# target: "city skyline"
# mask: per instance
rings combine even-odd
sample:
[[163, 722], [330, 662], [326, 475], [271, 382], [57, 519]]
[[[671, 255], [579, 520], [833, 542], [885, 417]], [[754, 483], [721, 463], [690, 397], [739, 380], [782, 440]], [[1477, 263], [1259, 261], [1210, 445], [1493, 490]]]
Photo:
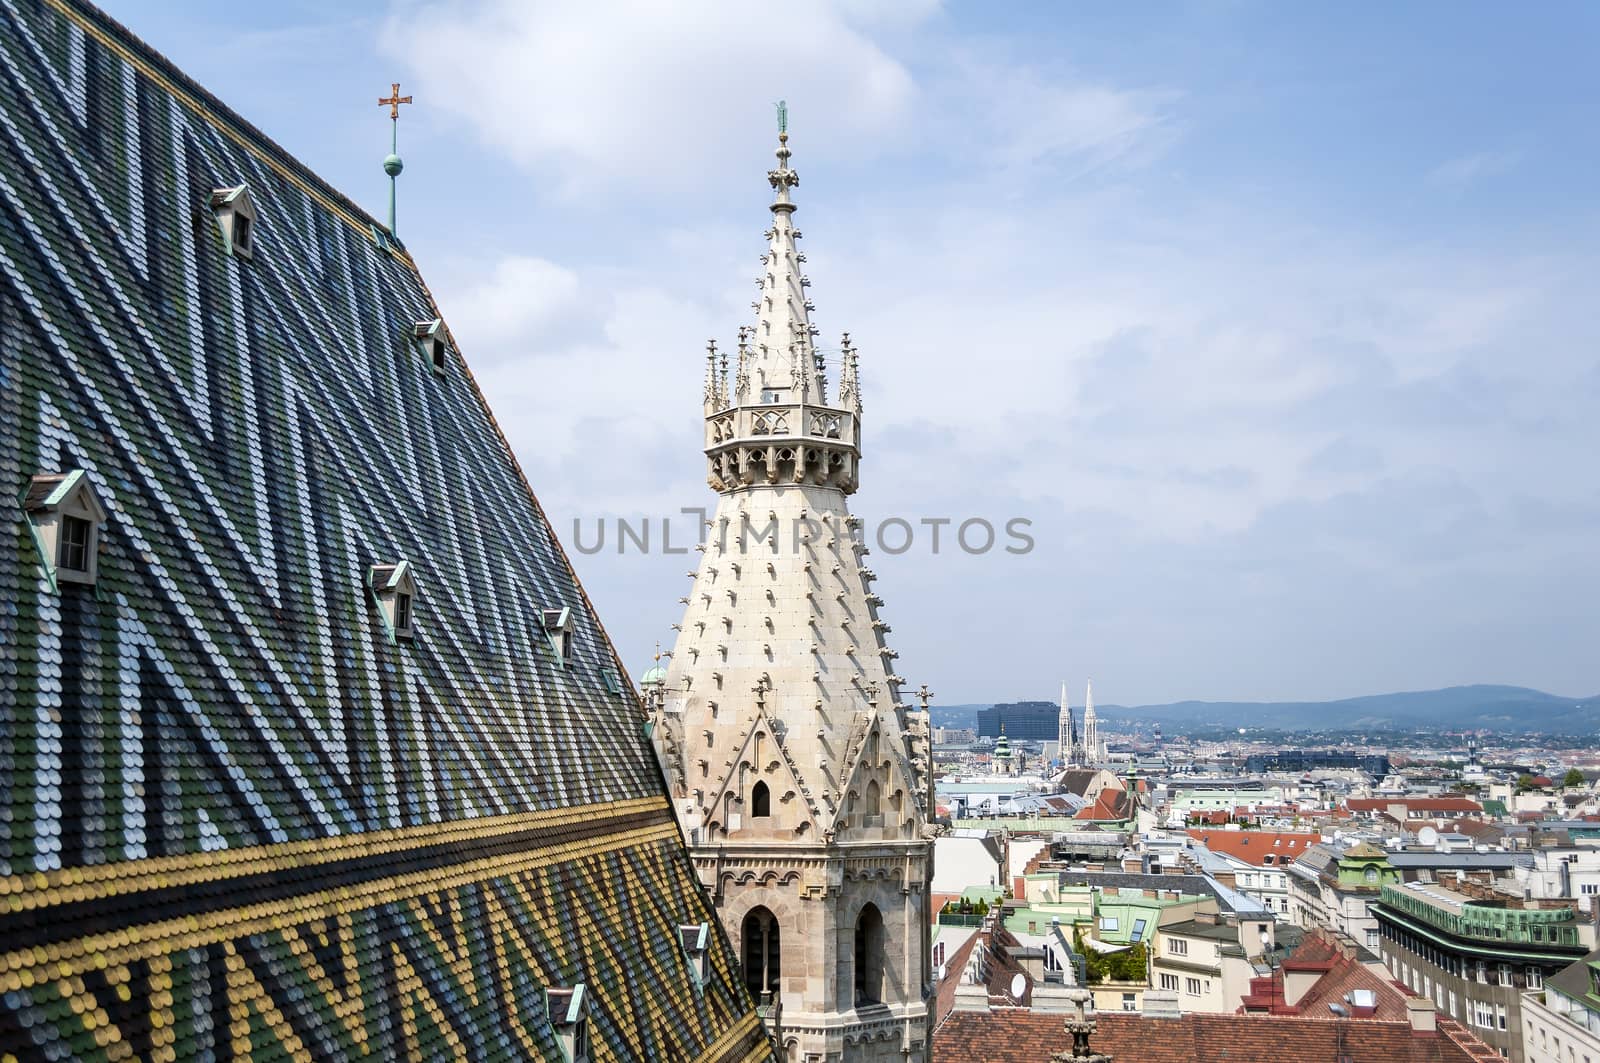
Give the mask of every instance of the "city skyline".
[[[826, 6], [789, 18], [784, 46], [766, 55], [758, 13], [692, 8], [663, 23], [636, 11], [627, 33], [593, 25], [578, 11], [484, 6], [258, 10], [227, 18], [243, 47], [214, 51], [219, 16], [130, 4], [113, 12], [374, 213], [384, 214], [388, 124], [372, 102], [396, 77], [417, 102], [400, 117], [399, 231], [430, 270], [446, 318], [569, 549], [575, 520], [669, 518], [705, 499], [693, 409], [704, 342], [745, 319], [757, 249], [748, 220], [767, 195], [751, 172], [768, 158], [772, 101], [787, 97], [805, 178], [797, 221], [812, 234], [824, 342], [848, 330], [860, 350], [868, 448], [864, 517], [1030, 519], [1037, 546], [1027, 555], [908, 552], [896, 558], [889, 613], [908, 676], [953, 703], [1049, 696], [1063, 671], [1100, 678], [1106, 702], [1335, 697], [1478, 682], [1516, 683], [1579, 697], [1594, 690], [1595, 580], [1585, 536], [1600, 508], [1584, 459], [1600, 440], [1588, 409], [1600, 391], [1593, 319], [1580, 308], [1595, 224], [1579, 177], [1595, 161], [1595, 135], [1579, 120], [1594, 77], [1577, 61], [1579, 6], [1516, 18], [1423, 5], [1361, 27], [1318, 13], [1174, 8], [1143, 18], [1019, 9], [976, 32], [966, 11]], [[685, 566], [678, 557], [574, 553], [578, 571], [636, 677], [668, 630]], [[975, 646], [960, 615], [1006, 616], [1008, 638]], [[1490, 60], [1537, 39], [1539, 62]]]

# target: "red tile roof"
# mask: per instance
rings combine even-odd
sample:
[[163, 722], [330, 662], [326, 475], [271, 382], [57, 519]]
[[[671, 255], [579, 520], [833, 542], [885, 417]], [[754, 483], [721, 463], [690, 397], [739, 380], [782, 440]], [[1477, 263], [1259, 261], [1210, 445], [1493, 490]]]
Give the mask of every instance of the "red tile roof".
[[1128, 793], [1124, 790], [1107, 787], [1100, 792], [1094, 804], [1080, 810], [1074, 818], [1080, 820], [1105, 821], [1119, 821], [1131, 817], [1131, 802]]
[[969, 961], [974, 948], [983, 935], [979, 933], [973, 933], [953, 953], [946, 956], [945, 963], [946, 975], [940, 982], [936, 989], [934, 1021], [937, 1026], [953, 1009], [956, 991], [962, 980], [962, 975]]
[[[1357, 990], [1370, 990], [1375, 1008], [1361, 1017], [1389, 1021], [1409, 1021], [1405, 1001], [1409, 993], [1383, 975], [1356, 961], [1354, 941], [1342, 939], [1323, 930], [1308, 932], [1302, 942], [1271, 976], [1252, 978], [1249, 992], [1243, 1000], [1243, 1010], [1281, 1015], [1331, 1016], [1328, 1006], [1333, 1004], [1352, 1009], [1348, 995]], [[1316, 980], [1307, 987], [1296, 990], [1296, 1000], [1286, 1000], [1285, 977], [1300, 974], [1315, 976]]]
[[[1269, 1060], [1273, 1063], [1323, 1063], [1343, 1057], [1397, 1063], [1465, 1063], [1501, 1058], [1455, 1022], [1441, 1018], [1437, 1035], [1416, 1033], [1406, 1021], [1295, 1016], [1188, 1014], [1178, 1018], [1147, 1018], [1137, 1013], [1101, 1012], [1090, 1048], [1129, 1063], [1233, 1063]], [[1045, 1063], [1055, 1051], [1071, 1050], [1061, 1014], [1018, 1008], [987, 1011], [952, 1011], [934, 1033], [934, 1058], [943, 1063]]]
[[1187, 830], [1189, 836], [1201, 842], [1214, 853], [1227, 856], [1255, 866], [1264, 866], [1266, 856], [1271, 855], [1273, 864], [1288, 864], [1297, 858], [1311, 846], [1321, 842], [1321, 833], [1278, 832], [1253, 830], [1210, 830], [1198, 828]]

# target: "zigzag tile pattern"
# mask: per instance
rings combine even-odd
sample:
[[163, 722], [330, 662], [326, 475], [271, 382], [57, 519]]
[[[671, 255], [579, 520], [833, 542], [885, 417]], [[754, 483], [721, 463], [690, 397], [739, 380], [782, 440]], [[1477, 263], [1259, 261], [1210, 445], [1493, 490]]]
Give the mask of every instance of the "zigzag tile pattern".
[[[99, 11], [71, 0], [0, 0], [0, 488], [19, 500], [32, 475], [82, 468], [105, 508], [95, 585], [53, 585], [20, 502], [6, 503], [9, 533], [0, 552], [0, 1054], [21, 1059], [562, 1059], [543, 1001], [544, 986], [587, 985], [594, 1059], [768, 1059], [767, 1042], [719, 931], [703, 986], [676, 932], [679, 923], [716, 923], [684, 855], [630, 685], [459, 354], [436, 373], [411, 328], [440, 315], [405, 251], [378, 247], [370, 218]], [[413, 638], [391, 641], [365, 579], [370, 566], [408, 559], [417, 587]], [[231, 255], [211, 210], [210, 191], [244, 183], [258, 211], [253, 258]], [[566, 661], [543, 630], [543, 610], [563, 607], [576, 622]]]

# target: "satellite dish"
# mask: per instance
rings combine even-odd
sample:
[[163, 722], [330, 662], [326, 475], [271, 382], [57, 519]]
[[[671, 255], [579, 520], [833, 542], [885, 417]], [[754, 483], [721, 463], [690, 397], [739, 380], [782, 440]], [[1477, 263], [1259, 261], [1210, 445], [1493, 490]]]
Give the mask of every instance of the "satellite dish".
[[1010, 987], [1010, 994], [1016, 1000], [1020, 1001], [1026, 988], [1027, 982], [1025, 975], [1019, 972], [1013, 977]]
[[1437, 846], [1439, 839], [1439, 835], [1437, 830], [1430, 826], [1424, 826], [1418, 832], [1418, 842], [1423, 846], [1431, 848]]

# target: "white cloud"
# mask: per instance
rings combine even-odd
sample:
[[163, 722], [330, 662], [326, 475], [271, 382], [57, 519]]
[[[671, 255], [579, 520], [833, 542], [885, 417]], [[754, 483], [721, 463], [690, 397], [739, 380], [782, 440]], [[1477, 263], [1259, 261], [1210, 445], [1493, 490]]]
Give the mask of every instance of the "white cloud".
[[[1189, 188], [1152, 163], [1182, 147], [1184, 88], [1118, 85], [980, 56], [967, 42], [922, 41], [913, 78], [884, 41], [907, 24], [872, 4], [806, 9], [780, 46], [760, 37], [758, 13], [690, 6], [680, 20], [633, 8], [605, 35], [583, 9], [506, 4], [403, 11], [389, 27], [392, 48], [428, 39], [430, 95], [523, 165], [558, 174], [602, 205], [626, 194], [607, 183], [641, 174], [761, 185], [759, 171], [723, 160], [724, 140], [765, 138], [771, 98], [787, 94], [806, 124], [798, 164], [814, 181], [798, 195], [823, 337], [848, 327], [861, 349], [866, 418], [861, 510], [870, 516], [1034, 516], [1041, 546], [1029, 559], [904, 556], [881, 564], [910, 674], [964, 657], [944, 626], [908, 622], [959, 601], [976, 612], [1017, 617], [1017, 634], [946, 687], [968, 697], [1027, 695], [1026, 678], [1056, 671], [1061, 646], [1134, 685], [1156, 651], [1161, 673], [1129, 696], [1324, 694], [1335, 682], [1294, 651], [1369, 625], [1375, 654], [1405, 646], [1380, 673], [1397, 684], [1422, 655], [1441, 671], [1448, 652], [1408, 642], [1435, 602], [1468, 638], [1516, 610], [1484, 617], [1468, 586], [1550, 579], [1528, 556], [1506, 559], [1512, 485], [1550, 508], [1571, 502], [1579, 458], [1600, 443], [1582, 403], [1595, 385], [1593, 326], [1573, 317], [1588, 270], [1574, 255], [1492, 254], [1406, 242], [1396, 233], [1296, 215], [1295, 205]], [[627, 239], [583, 245], [582, 261], [491, 255], [441, 286], [441, 304], [564, 538], [573, 515], [665, 515], [709, 501], [698, 448], [703, 338], [728, 340], [748, 314], [748, 280], [766, 220], [761, 188], [738, 201], [664, 195], [662, 212], [629, 215]], [[579, 561], [625, 655], [635, 661], [675, 617], [670, 590], [651, 606], [659, 572], [682, 573], [682, 559], [607, 557]], [[891, 135], [918, 97], [944, 102], [900, 144], [904, 166], [855, 167], [845, 193], [810, 198], [867, 134]], [[1275, 648], [1261, 676], [1229, 673], [1255, 652], [1252, 640]], [[1483, 160], [1442, 170], [1439, 181], [1472, 181], [1493, 169]]]
[[1514, 167], [1520, 160], [1520, 153], [1513, 151], [1496, 151], [1475, 153], [1447, 160], [1430, 171], [1427, 176], [1428, 183], [1439, 187], [1460, 190], [1482, 179], [1503, 173]]
[[409, 74], [436, 105], [461, 117], [484, 141], [528, 168], [557, 173], [572, 194], [596, 182], [622, 179], [681, 185], [719, 166], [731, 146], [772, 129], [772, 101], [787, 97], [809, 142], [841, 150], [881, 135], [906, 109], [915, 92], [910, 73], [853, 25], [883, 21], [882, 5], [807, 3], [777, 11], [759, 4], [698, 0], [665, 4], [642, 1], [602, 5], [576, 0], [540, 3], [511, 0], [461, 0], [402, 8], [389, 19], [382, 37], [385, 51], [414, 67]]
[[486, 359], [512, 353], [507, 348], [515, 345], [526, 351], [538, 350], [550, 326], [578, 309], [580, 287], [576, 272], [540, 258], [513, 255], [494, 264], [485, 278], [456, 293], [449, 301], [451, 327], [474, 352], [484, 352]]
[[1053, 75], [993, 57], [963, 61], [964, 73], [954, 89], [975, 107], [973, 117], [987, 142], [985, 165], [1007, 168], [1065, 164], [1082, 170], [1154, 150], [1161, 140], [1155, 134], [1168, 132], [1176, 94], [1168, 90], [1130, 89], [1083, 81], [1057, 72]]

